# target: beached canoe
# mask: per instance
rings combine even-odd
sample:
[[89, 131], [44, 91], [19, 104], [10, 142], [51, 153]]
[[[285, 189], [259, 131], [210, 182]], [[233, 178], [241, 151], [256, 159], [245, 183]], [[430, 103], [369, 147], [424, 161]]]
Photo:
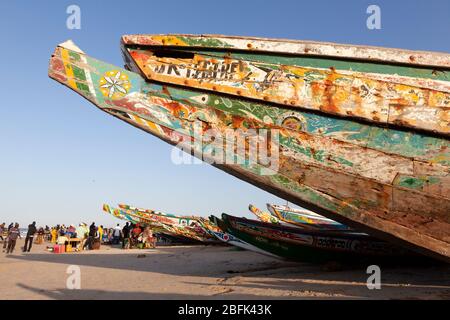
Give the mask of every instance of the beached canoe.
[[139, 216], [128, 213], [123, 210], [112, 207], [104, 203], [103, 207], [103, 211], [110, 214], [119, 219], [126, 221], [146, 227], [150, 227], [156, 236], [167, 240], [171, 243], [192, 244], [201, 244], [202, 242], [196, 239], [182, 235], [176, 229], [158, 222], [152, 221]]
[[333, 220], [320, 215], [305, 209], [297, 209], [286, 206], [275, 205], [271, 204], [266, 204], [271, 216], [276, 218], [286, 223], [304, 228], [312, 229], [331, 230], [354, 230], [349, 227]]
[[286, 259], [307, 262], [324, 262], [336, 260], [343, 261], [361, 261], [358, 259], [366, 258], [371, 259], [374, 263], [384, 261], [393, 257], [408, 257], [413, 254], [401, 248], [361, 233], [343, 232], [338, 231], [310, 230], [253, 220], [222, 214], [223, 230], [239, 239], [260, 249]]
[[126, 204], [119, 204], [119, 207], [123, 210], [134, 214], [144, 218], [159, 222], [174, 228], [182, 235], [189, 236], [204, 242], [217, 242], [215, 237], [209, 233], [205, 226], [208, 222], [206, 219], [199, 216], [180, 216], [172, 214], [163, 213], [159, 211], [131, 206]]
[[[211, 231], [214, 236], [221, 241], [225, 243], [242, 249], [259, 253], [268, 256], [276, 258], [283, 258], [273, 254], [260, 248], [255, 246], [240, 239], [235, 236], [224, 231], [220, 229], [216, 231]], [[215, 216], [211, 216], [210, 219], [212, 221], [217, 225], [223, 224], [221, 220]]]
[[[235, 176], [307, 209], [351, 227], [450, 262], [450, 202], [449, 81], [450, 55], [444, 54], [290, 41], [204, 36], [124, 36], [122, 43], [127, 70], [90, 58], [72, 44], [58, 46], [50, 61], [49, 76], [79, 93], [102, 110], [194, 155]], [[269, 151], [269, 162], [247, 148], [242, 152], [232, 144], [243, 139], [248, 147], [252, 138], [256, 138], [260, 147]], [[220, 135], [231, 148], [213, 143], [208, 135], [211, 130]]]
[[155, 232], [163, 233], [180, 238], [184, 238], [203, 243], [210, 242], [210, 237], [206, 237], [205, 238], [203, 234], [199, 234], [196, 230], [185, 225], [174, 224], [171, 220], [163, 220], [153, 215], [146, 215], [132, 210], [120, 208], [115, 208], [108, 206], [110, 205], [103, 205], [103, 210], [111, 214], [120, 219], [123, 219], [134, 223], [138, 223], [142, 225], [148, 226], [155, 230]]
[[282, 222], [277, 216], [273, 215], [270, 213], [262, 210], [251, 204], [249, 206], [249, 211], [252, 213], [260, 220], [267, 223], [281, 224]]
[[162, 223], [141, 217], [132, 213], [130, 213], [120, 209], [112, 207], [104, 203], [103, 207], [103, 211], [110, 214], [115, 217], [122, 220], [130, 222], [134, 224], [139, 224], [143, 226], [148, 226], [155, 232], [171, 234], [176, 235], [176, 230], [169, 226]]

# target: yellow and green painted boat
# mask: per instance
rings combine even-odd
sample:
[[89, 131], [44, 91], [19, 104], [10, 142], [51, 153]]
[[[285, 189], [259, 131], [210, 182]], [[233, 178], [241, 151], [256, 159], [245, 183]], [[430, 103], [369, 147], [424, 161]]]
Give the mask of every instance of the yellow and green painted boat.
[[[220, 169], [295, 204], [355, 229], [408, 248], [450, 262], [450, 54], [291, 40], [208, 35], [128, 35], [121, 38], [126, 70], [89, 57], [70, 42], [57, 47], [50, 61], [49, 76], [70, 87], [102, 110], [169, 143], [185, 150]], [[244, 151], [206, 143], [195, 143], [198, 138], [205, 139], [203, 133], [213, 130], [231, 144], [242, 139], [246, 141]], [[268, 162], [257, 156], [255, 162], [247, 139], [256, 138], [274, 157]]]

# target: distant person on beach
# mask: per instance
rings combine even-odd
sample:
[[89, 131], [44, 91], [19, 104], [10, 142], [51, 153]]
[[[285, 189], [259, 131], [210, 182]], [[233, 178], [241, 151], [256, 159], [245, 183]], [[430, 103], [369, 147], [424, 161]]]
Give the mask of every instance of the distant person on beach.
[[142, 229], [141, 229], [139, 224], [136, 224], [134, 229], [132, 231], [132, 235], [135, 240], [139, 237], [142, 232]]
[[2, 241], [5, 241], [4, 237], [3, 239], [3, 234], [5, 226], [5, 223], [2, 223], [0, 226], [0, 239], [1, 237]]
[[113, 236], [113, 244], [119, 244], [120, 241], [121, 229], [118, 223], [114, 229]]
[[64, 226], [63, 224], [59, 230], [58, 235], [61, 236], [65, 236], [66, 232], [66, 228], [65, 225]]
[[23, 252], [30, 252], [36, 232], [37, 232], [36, 223], [34, 220], [33, 223], [28, 226], [28, 230], [26, 235], [25, 242], [23, 249]]
[[21, 237], [20, 235], [19, 224], [17, 223], [9, 230], [8, 235], [7, 255], [13, 253], [16, 244], [17, 238]]
[[80, 249], [84, 248], [85, 241], [88, 231], [85, 224], [84, 223], [80, 223], [76, 230], [77, 238], [81, 240], [80, 241], [79, 247]]
[[136, 224], [134, 228], [132, 230], [131, 235], [132, 243], [131, 241], [132, 246], [136, 246], [139, 242], [139, 238], [142, 232], [142, 229], [141, 229], [139, 224]]
[[104, 230], [102, 225], [101, 224], [98, 228], [98, 237], [100, 241], [100, 243], [102, 242], [103, 234]]
[[126, 222], [126, 224], [122, 230], [123, 239], [122, 240], [122, 249], [124, 249], [129, 246], [130, 236], [130, 231], [131, 229], [128, 222]]
[[108, 229], [107, 238], [107, 242], [111, 244], [113, 244], [114, 230], [114, 228], [110, 228]]
[[88, 238], [85, 244], [84, 245], [83, 249], [88, 248], [88, 250], [92, 250], [93, 249], [93, 245], [95, 237], [96, 237], [97, 229], [94, 222], [93, 221], [89, 228], [89, 231]]
[[51, 231], [48, 225], [46, 225], [44, 229], [44, 237], [45, 241], [50, 241], [51, 239], [51, 235], [50, 231]]
[[9, 238], [8, 240], [9, 231], [13, 228], [14, 224], [12, 223], [11, 222], [7, 229], [7, 235], [3, 245], [3, 249], [5, 249], [2, 251], [5, 251], [7, 247], [8, 243]]
[[150, 227], [146, 226], [144, 230], [142, 236], [144, 247], [147, 248], [151, 247], [152, 248], [156, 248], [156, 239], [153, 235], [153, 233]]
[[43, 227], [40, 227], [37, 232], [37, 238], [35, 243], [38, 244], [42, 244], [44, 241], [45, 231]]
[[53, 227], [51, 230], [51, 243], [55, 244], [57, 240], [57, 235], [58, 231], [57, 231], [56, 227]]
[[73, 238], [76, 232], [76, 230], [75, 226], [71, 224], [67, 229], [66, 235], [70, 238]]
[[102, 234], [101, 241], [104, 243], [108, 243], [108, 241], [109, 229], [107, 228], [103, 228], [103, 232]]

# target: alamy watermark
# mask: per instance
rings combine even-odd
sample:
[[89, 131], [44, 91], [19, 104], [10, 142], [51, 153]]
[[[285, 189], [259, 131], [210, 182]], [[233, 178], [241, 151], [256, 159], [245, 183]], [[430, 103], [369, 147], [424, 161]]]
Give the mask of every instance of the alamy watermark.
[[[201, 120], [193, 123], [193, 136], [182, 136], [177, 133], [172, 134], [171, 139], [176, 145], [171, 154], [171, 159], [174, 164], [201, 164], [202, 161], [210, 164], [245, 165], [250, 167], [259, 168], [261, 175], [272, 175], [279, 171], [279, 129], [227, 129], [221, 130], [212, 128], [204, 131]], [[188, 155], [192, 155], [196, 158], [194, 158]]]
[[381, 289], [381, 270], [379, 266], [377, 265], [371, 265], [367, 267], [366, 273], [370, 275], [367, 280], [366, 284], [368, 289], [371, 290], [377, 289], [377, 290]]
[[66, 281], [66, 288], [70, 290], [77, 290], [81, 289], [81, 268], [77, 265], [71, 265], [67, 267], [66, 273], [70, 275], [69, 276]]
[[370, 15], [369, 16], [366, 21], [366, 25], [369, 30], [377, 30], [381, 29], [381, 10], [379, 6], [377, 5], [369, 5], [366, 10], [366, 13]]
[[78, 30], [81, 29], [81, 10], [79, 6], [77, 5], [69, 5], [66, 10], [66, 13], [69, 15], [66, 20], [66, 27], [70, 30], [74, 30], [74, 29]]

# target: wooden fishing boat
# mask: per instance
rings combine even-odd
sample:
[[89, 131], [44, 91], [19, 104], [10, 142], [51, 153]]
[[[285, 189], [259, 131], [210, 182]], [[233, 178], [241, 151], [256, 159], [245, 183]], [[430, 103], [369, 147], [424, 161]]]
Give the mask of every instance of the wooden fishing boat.
[[114, 208], [104, 203], [103, 207], [103, 211], [110, 214], [119, 219], [123, 220], [146, 227], [150, 227], [156, 236], [166, 239], [172, 243], [193, 244], [198, 244], [203, 243], [198, 240], [191, 237], [187, 237], [177, 230], [177, 229], [159, 222], [157, 222], [135, 215], [131, 213], [124, 212], [124, 210]]
[[249, 206], [249, 211], [253, 213], [257, 218], [263, 222], [269, 223], [280, 224], [283, 222], [275, 215], [273, 215], [268, 212], [263, 211], [251, 204]]
[[270, 204], [267, 204], [267, 207], [272, 217], [275, 217], [280, 220], [289, 224], [298, 226], [304, 228], [314, 229], [329, 230], [340, 230], [344, 231], [347, 230], [354, 231], [353, 229], [345, 225], [305, 209], [302, 210], [300, 209], [291, 208], [287, 206], [282, 206]]
[[213, 233], [217, 238], [218, 240], [222, 241], [227, 244], [246, 250], [251, 251], [258, 253], [275, 258], [283, 258], [276, 255], [257, 247], [246, 242], [228, 233], [221, 231], [213, 231]]
[[171, 243], [196, 244], [201, 243], [200, 241], [180, 235], [175, 229], [163, 224], [146, 219], [141, 217], [126, 213], [119, 209], [113, 208], [108, 205], [104, 204], [103, 207], [103, 211], [110, 214], [119, 219], [126, 221], [146, 227], [150, 227], [155, 235], [160, 238], [167, 239], [171, 241]]
[[142, 225], [150, 226], [155, 232], [163, 233], [180, 238], [185, 238], [194, 241], [204, 243], [209, 241], [209, 239], [204, 237], [202, 234], [198, 234], [195, 230], [186, 226], [167, 223], [153, 216], [140, 214], [134, 211], [126, 209], [119, 209], [111, 207], [107, 204], [103, 205], [103, 210], [111, 214], [120, 219], [123, 219], [134, 223], [138, 223]]
[[334, 260], [345, 261], [357, 261], [364, 258], [371, 259], [370, 261], [377, 262], [385, 261], [395, 257], [406, 257], [411, 256], [411, 253], [401, 248], [361, 233], [343, 232], [338, 231], [310, 230], [269, 223], [231, 216], [226, 214], [222, 214], [223, 230], [245, 242], [250, 244], [260, 249], [271, 253], [279, 257], [287, 259], [305, 262], [325, 262]]
[[134, 214], [144, 218], [159, 222], [177, 229], [183, 235], [192, 237], [203, 242], [217, 242], [215, 237], [209, 233], [205, 226], [208, 222], [206, 219], [198, 216], [179, 216], [172, 214], [163, 213], [159, 211], [135, 207], [125, 204], [119, 204], [119, 207], [126, 212], [131, 212]]
[[[106, 112], [156, 136], [233, 175], [296, 204], [356, 229], [450, 262], [450, 202], [449, 81], [450, 55], [446, 54], [295, 41], [215, 36], [164, 36], [123, 36], [122, 47], [128, 71], [91, 58], [70, 43], [57, 47], [50, 63], [49, 75], [77, 92]], [[232, 145], [236, 141], [245, 140], [246, 147], [243, 153], [232, 147], [221, 150], [203, 135], [213, 129]], [[248, 148], [250, 138], [256, 138], [272, 157], [269, 162], [262, 160]], [[259, 133], [268, 132], [265, 137]]]
[[119, 219], [144, 226], [149, 226], [154, 232], [165, 233], [173, 235], [177, 235], [177, 230], [169, 226], [162, 223], [141, 217], [117, 208], [112, 207], [104, 203], [103, 207], [103, 211], [110, 214]]
[[245, 250], [251, 251], [275, 258], [283, 258], [273, 254], [267, 251], [255, 246], [240, 239], [233, 235], [226, 232], [221, 229], [225, 229], [222, 220], [215, 216], [210, 216], [210, 221], [212, 221], [214, 225], [223, 226], [217, 230], [211, 230], [212, 233], [216, 238], [225, 243]]

